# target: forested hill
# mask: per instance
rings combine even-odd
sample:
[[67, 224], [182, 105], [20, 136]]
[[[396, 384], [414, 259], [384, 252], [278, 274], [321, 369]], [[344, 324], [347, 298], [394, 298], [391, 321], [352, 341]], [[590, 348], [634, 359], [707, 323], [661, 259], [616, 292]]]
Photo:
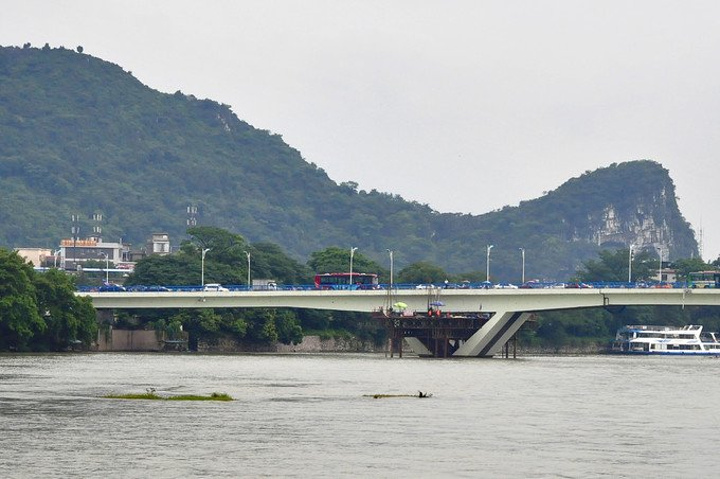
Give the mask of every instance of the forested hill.
[[[397, 267], [416, 261], [429, 261], [455, 272], [485, 271], [485, 246], [493, 243], [493, 272], [497, 279], [517, 280], [520, 267], [518, 248], [526, 248], [528, 277], [562, 278], [573, 272], [578, 262], [595, 256], [599, 246], [626, 247], [631, 242], [645, 246], [662, 245], [675, 257], [687, 257], [698, 252], [693, 233], [678, 210], [672, 181], [663, 166], [651, 161], [628, 162], [584, 174], [543, 197], [481, 216], [437, 212], [389, 193], [357, 191], [355, 183], [336, 184], [318, 166], [307, 162], [279, 136], [246, 124], [228, 106], [182, 93], [166, 94], [152, 90], [115, 64], [67, 48], [27, 48], [0, 46], [0, 246], [54, 246], [70, 233], [73, 213], [87, 219], [94, 213], [103, 213], [103, 238], [142, 244], [152, 232], [168, 232], [175, 244], [185, 237], [188, 205], [198, 206], [197, 225], [218, 226], [243, 235], [252, 242], [270, 240], [304, 261], [309, 253], [329, 246], [360, 247], [364, 254], [386, 263], [386, 249], [394, 250]], [[80, 224], [81, 236], [89, 233], [92, 224]]]

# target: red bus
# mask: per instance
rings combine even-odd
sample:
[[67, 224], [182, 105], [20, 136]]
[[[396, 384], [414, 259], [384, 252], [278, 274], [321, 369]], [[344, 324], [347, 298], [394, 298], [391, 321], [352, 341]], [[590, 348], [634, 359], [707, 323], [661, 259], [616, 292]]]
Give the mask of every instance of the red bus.
[[377, 274], [367, 273], [352, 273], [352, 281], [350, 281], [350, 272], [342, 273], [329, 273], [317, 274], [315, 277], [315, 289], [331, 290], [348, 289], [354, 290], [359, 289], [379, 289], [378, 277]]

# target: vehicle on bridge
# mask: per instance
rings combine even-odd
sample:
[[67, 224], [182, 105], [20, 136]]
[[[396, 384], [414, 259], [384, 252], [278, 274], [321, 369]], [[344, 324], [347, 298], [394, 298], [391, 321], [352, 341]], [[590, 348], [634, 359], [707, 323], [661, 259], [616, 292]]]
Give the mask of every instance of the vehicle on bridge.
[[624, 354], [681, 355], [707, 355], [716, 356], [720, 355], [720, 333], [702, 333], [703, 325], [687, 325], [682, 327], [647, 325], [627, 325], [617, 331], [616, 337], [612, 344], [611, 352]]
[[203, 288], [204, 293], [205, 292], [225, 292], [229, 291], [229, 289], [222, 286], [221, 284], [217, 283], [206, 283]]
[[125, 287], [122, 286], [114, 283], [103, 283], [98, 289], [99, 292], [122, 292], [126, 291]]
[[349, 272], [344, 272], [340, 273], [324, 273], [315, 275], [315, 288], [323, 290], [339, 290], [344, 289], [355, 290], [359, 289], [363, 290], [376, 289], [381, 289], [378, 282], [378, 278], [377, 274], [369, 273], [358, 273], [352, 272], [352, 279]]
[[720, 288], [720, 271], [714, 270], [708, 271], [689, 272], [688, 276], [688, 283], [691, 288]]
[[167, 287], [159, 285], [148, 285], [150, 286], [142, 285], [133, 285], [127, 287], [126, 290], [130, 292], [166, 292], [171, 290]]

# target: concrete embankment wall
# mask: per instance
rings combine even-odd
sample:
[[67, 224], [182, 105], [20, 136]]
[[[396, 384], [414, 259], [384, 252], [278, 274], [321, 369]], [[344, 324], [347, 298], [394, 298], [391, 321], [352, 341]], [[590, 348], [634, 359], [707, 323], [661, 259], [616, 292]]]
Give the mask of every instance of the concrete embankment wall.
[[158, 351], [162, 350], [164, 343], [159, 340], [157, 333], [153, 330], [129, 330], [111, 329], [107, 331], [100, 331], [98, 335], [97, 348], [98, 351]]
[[[322, 339], [318, 336], [306, 336], [299, 345], [287, 345], [280, 343], [262, 345], [233, 340], [229, 338], [224, 338], [214, 342], [200, 341], [198, 345], [198, 352], [226, 353], [269, 352], [285, 353], [290, 352], [373, 352], [382, 351], [382, 347], [378, 347], [371, 343], [362, 341], [330, 338]], [[96, 350], [101, 352], [120, 351], [133, 351], [138, 352], [176, 350], [186, 350], [187, 344], [174, 345], [171, 349], [154, 330], [126, 330], [109, 328], [99, 331]]]

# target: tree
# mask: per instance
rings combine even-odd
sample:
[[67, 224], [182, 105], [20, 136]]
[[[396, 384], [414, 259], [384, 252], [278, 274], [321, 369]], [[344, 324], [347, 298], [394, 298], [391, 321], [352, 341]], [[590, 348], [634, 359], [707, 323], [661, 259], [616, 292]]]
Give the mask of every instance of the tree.
[[250, 248], [252, 276], [258, 278], [273, 279], [281, 283], [289, 284], [312, 283], [312, 275], [308, 268], [292, 258], [278, 245], [271, 243], [264, 242], [262, 243], [253, 243]]
[[678, 279], [686, 279], [689, 273], [692, 272], [710, 270], [714, 269], [713, 265], [705, 263], [701, 258], [689, 258], [685, 259], [680, 259], [673, 261], [673, 267], [677, 270]]
[[275, 324], [278, 336], [278, 340], [284, 344], [299, 344], [303, 339], [303, 332], [296, 315], [291, 310], [277, 310], [275, 316]]
[[79, 340], [87, 349], [97, 336], [97, 325], [96, 314], [90, 298], [74, 296], [75, 289], [71, 277], [58, 269], [52, 269], [44, 273], [35, 275], [34, 282], [37, 293], [37, 305], [43, 316], [46, 326], [45, 330], [34, 337], [32, 342], [34, 351], [39, 349], [57, 351], [65, 349]]
[[233, 233], [221, 228], [215, 227], [198, 226], [187, 229], [187, 234], [191, 236], [191, 241], [196, 245], [198, 250], [209, 248], [215, 261], [226, 264], [238, 266], [244, 264], [246, 257], [244, 251], [248, 251], [248, 245], [245, 239], [241, 235]]
[[38, 310], [35, 287], [33, 283], [34, 272], [31, 265], [27, 263], [15, 252], [10, 252], [4, 249], [0, 249], [0, 349], [9, 349], [26, 350], [33, 336], [45, 330], [46, 326]]
[[185, 242], [178, 253], [165, 256], [150, 256], [138, 262], [133, 273], [126, 282], [127, 285], [141, 284], [148, 285], [196, 285], [200, 283], [201, 269], [201, 249], [210, 248], [205, 257], [205, 282], [217, 282], [225, 284], [243, 284], [247, 282], [248, 273], [247, 253], [250, 253], [252, 277], [274, 279], [282, 283], [293, 284], [312, 281], [308, 268], [289, 256], [277, 245], [269, 243], [246, 244], [243, 237], [218, 228], [199, 227], [188, 230], [194, 240]]
[[419, 262], [408, 265], [399, 272], [397, 280], [401, 283], [411, 283], [416, 284], [427, 283], [442, 284], [448, 277], [446, 272], [438, 266], [425, 262]]
[[250, 327], [248, 333], [252, 340], [262, 343], [272, 343], [279, 340], [278, 333], [275, 322], [276, 310], [263, 308], [264, 309], [253, 309], [248, 313]]
[[95, 311], [89, 298], [77, 298], [74, 293], [75, 288], [72, 279], [63, 272], [54, 269], [43, 273], [37, 273], [16, 253], [0, 248], [0, 349], [44, 351], [52, 350], [56, 351], [65, 349], [76, 341], [81, 342], [87, 348], [96, 337], [97, 328]]
[[[589, 260], [583, 263], [576, 273], [577, 279], [584, 282], [625, 282], [628, 280], [629, 266], [629, 249], [619, 249], [614, 251], [606, 250], [599, 251], [599, 260]], [[632, 264], [632, 281], [650, 279], [657, 270], [658, 261], [646, 250], [633, 255]]]
[[150, 256], [137, 262], [134, 271], [128, 278], [125, 283], [127, 285], [144, 284], [142, 285], [190, 285], [199, 284], [201, 272], [200, 258], [186, 254], [174, 254], [176, 255], [158, 256]]
[[[317, 273], [342, 272], [349, 272], [350, 268], [350, 248], [345, 249], [337, 247], [330, 247], [320, 251], [311, 253], [308, 264], [313, 271]], [[358, 251], [355, 251], [353, 255], [353, 272], [376, 273], [383, 271], [383, 268], [376, 262], [368, 258]]]

